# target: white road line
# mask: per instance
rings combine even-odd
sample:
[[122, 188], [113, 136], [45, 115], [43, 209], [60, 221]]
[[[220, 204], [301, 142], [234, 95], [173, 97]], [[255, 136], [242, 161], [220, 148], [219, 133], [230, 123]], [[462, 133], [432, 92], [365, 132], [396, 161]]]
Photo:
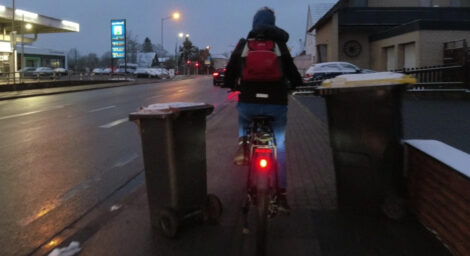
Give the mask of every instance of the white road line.
[[48, 111], [53, 110], [59, 109], [64, 107], [67, 105], [58, 105], [60, 106], [55, 106], [45, 109], [34, 111], [27, 112], [18, 114], [11, 115], [0, 117], [0, 120], [8, 119], [13, 118], [25, 116], [34, 114]]
[[120, 167], [122, 167], [130, 163], [139, 157], [140, 156], [136, 153], [132, 153], [134, 154], [125, 157], [121, 159], [114, 164], [113, 168]]
[[128, 118], [124, 118], [122, 119], [121, 119], [111, 122], [110, 123], [99, 126], [101, 128], [110, 128], [126, 122], [130, 120]]
[[163, 97], [162, 95], [157, 95], [159, 96], [154, 96], [146, 98], [146, 100], [155, 99]]
[[104, 110], [115, 108], [117, 106], [111, 105], [113, 106], [108, 106], [100, 108], [94, 109], [87, 112], [92, 113]]

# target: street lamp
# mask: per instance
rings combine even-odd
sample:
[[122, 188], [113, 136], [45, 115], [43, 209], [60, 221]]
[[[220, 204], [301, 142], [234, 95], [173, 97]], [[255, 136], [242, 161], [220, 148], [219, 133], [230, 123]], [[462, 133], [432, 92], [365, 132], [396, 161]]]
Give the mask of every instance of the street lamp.
[[[175, 44], [175, 57], [176, 61], [175, 59], [177, 70], [178, 74], [179, 72], [179, 60], [177, 51], [178, 45], [178, 38], [182, 38], [186, 35], [185, 34], [181, 32], [178, 35], [178, 37]], [[187, 34], [188, 37], [190, 35], [188, 34]]]
[[163, 29], [164, 21], [169, 19], [171, 18], [176, 21], [180, 19], [181, 16], [179, 12], [174, 12], [172, 15], [161, 19], [161, 44], [163, 49], [164, 49], [163, 36]]

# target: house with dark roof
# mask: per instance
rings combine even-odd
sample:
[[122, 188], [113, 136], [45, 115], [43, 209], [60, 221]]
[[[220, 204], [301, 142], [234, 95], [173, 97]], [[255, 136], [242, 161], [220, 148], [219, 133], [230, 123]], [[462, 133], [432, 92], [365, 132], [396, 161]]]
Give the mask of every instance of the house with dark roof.
[[463, 40], [470, 41], [470, 1], [466, 0], [340, 0], [307, 31], [316, 31], [316, 48], [317, 62], [344, 61], [352, 63], [363, 68], [378, 70], [390, 70], [404, 68], [443, 65], [443, 50], [445, 42]]

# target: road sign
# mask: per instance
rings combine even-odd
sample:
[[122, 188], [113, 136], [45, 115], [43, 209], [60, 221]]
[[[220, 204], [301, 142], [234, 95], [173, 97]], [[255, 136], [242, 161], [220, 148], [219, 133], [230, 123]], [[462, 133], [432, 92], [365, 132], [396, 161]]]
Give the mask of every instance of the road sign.
[[112, 58], [115, 59], [125, 58], [126, 56], [126, 21], [127, 20], [124, 19], [120, 20], [112, 20], [111, 23], [111, 48]]

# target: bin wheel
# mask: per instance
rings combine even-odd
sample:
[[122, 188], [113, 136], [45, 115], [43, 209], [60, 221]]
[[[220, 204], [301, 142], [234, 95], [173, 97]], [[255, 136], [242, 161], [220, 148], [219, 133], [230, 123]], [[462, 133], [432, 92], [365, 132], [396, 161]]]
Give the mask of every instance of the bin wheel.
[[178, 224], [178, 219], [175, 211], [171, 209], [165, 209], [160, 211], [157, 224], [158, 224], [158, 228], [159, 230], [162, 234], [163, 235], [168, 238], [175, 238], [177, 233], [179, 222]]
[[206, 200], [206, 205], [204, 211], [204, 221], [210, 224], [218, 224], [223, 211], [223, 207], [221, 202], [219, 198], [215, 195], [211, 194], [208, 194]]

